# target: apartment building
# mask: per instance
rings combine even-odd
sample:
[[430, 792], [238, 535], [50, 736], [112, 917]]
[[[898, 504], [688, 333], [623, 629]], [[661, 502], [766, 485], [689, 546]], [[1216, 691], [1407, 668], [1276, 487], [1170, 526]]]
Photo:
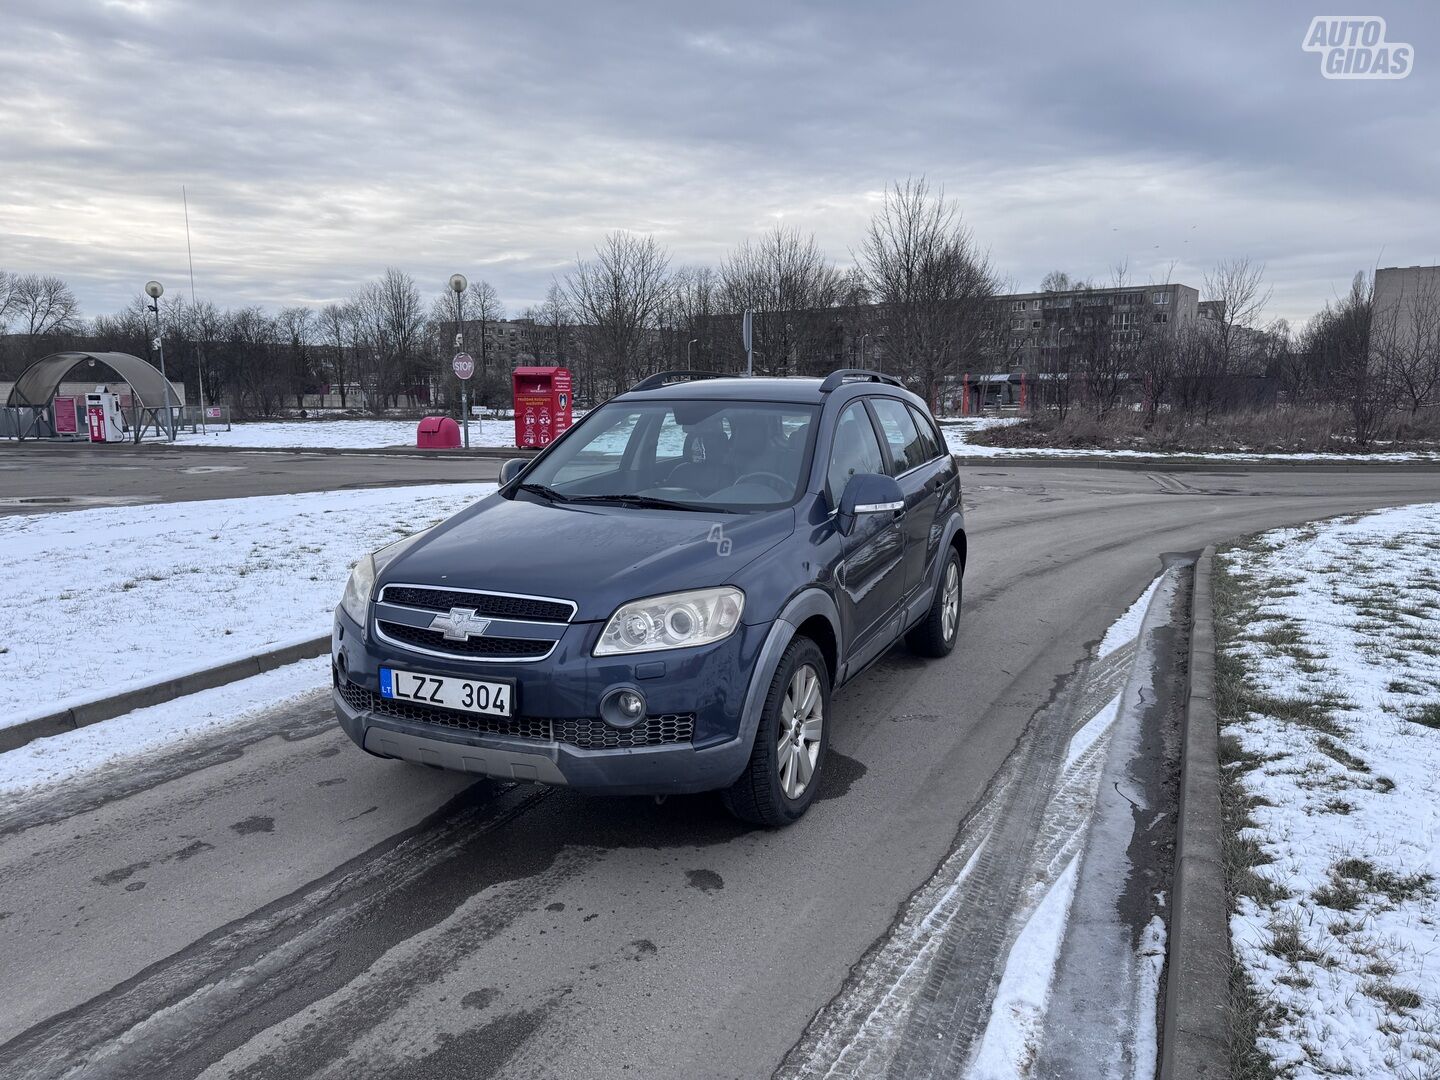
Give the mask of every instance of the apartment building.
[[1170, 333], [1200, 317], [1199, 290], [1182, 284], [1170, 284], [1007, 294], [994, 298], [995, 330], [1008, 366], [1034, 370], [1059, 357], [1063, 350], [1079, 345], [1096, 334], [1108, 334], [1113, 341], [1127, 344], [1139, 342], [1158, 333]]

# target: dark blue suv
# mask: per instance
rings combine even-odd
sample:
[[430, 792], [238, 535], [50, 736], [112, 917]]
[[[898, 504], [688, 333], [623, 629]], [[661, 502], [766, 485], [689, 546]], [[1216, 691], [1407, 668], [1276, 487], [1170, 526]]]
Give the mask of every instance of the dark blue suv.
[[499, 491], [434, 527], [366, 557], [356, 566], [336, 614], [332, 650], [335, 704], [341, 725], [356, 743], [373, 754], [502, 778], [566, 785], [585, 791], [655, 795], [719, 789], [735, 815], [765, 825], [789, 824], [812, 803], [825, 768], [830, 695], [902, 638], [923, 656], [944, 657], [955, 647], [967, 545], [956, 466], [923, 400], [882, 374], [845, 369], [824, 378], [726, 378], [691, 372], [659, 373], [595, 409], [535, 459], [506, 461]]

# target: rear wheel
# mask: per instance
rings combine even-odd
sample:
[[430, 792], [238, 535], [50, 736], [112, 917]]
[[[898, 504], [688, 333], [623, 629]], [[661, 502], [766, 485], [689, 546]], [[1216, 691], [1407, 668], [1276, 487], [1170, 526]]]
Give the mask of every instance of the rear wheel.
[[762, 710], [749, 763], [735, 784], [721, 794], [727, 809], [739, 819], [769, 827], [788, 825], [799, 818], [814, 800], [822, 775], [828, 741], [826, 720], [830, 691], [829, 671], [819, 647], [808, 638], [798, 637], [785, 649]]
[[958, 624], [962, 603], [962, 570], [958, 553], [951, 547], [941, 570], [940, 583], [927, 614], [906, 636], [906, 644], [919, 655], [934, 658], [944, 657], [953, 650], [958, 634]]

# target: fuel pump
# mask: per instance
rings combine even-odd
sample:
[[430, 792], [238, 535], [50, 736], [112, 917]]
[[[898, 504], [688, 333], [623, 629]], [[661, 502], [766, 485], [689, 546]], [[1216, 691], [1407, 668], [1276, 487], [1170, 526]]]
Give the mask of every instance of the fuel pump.
[[108, 386], [97, 386], [94, 391], [86, 394], [86, 411], [89, 442], [120, 442], [124, 440], [124, 430], [118, 395], [110, 392]]

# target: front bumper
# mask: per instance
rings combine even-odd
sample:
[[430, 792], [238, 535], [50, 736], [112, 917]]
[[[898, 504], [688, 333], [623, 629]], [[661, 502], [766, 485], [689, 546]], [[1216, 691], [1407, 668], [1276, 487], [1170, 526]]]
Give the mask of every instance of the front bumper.
[[[617, 794], [679, 794], [727, 787], [739, 776], [749, 758], [762, 694], [752, 693], [752, 683], [765, 676], [762, 660], [773, 627], [743, 626], [727, 640], [710, 646], [620, 658], [590, 656], [600, 624], [571, 624], [551, 656], [536, 663], [477, 663], [416, 654], [367, 634], [338, 609], [331, 644], [335, 708], [340, 724], [356, 744], [373, 754], [504, 779], [567, 785], [581, 790]], [[515, 680], [515, 711], [528, 738], [499, 731], [470, 731], [382, 712], [364, 703], [378, 692], [381, 666], [432, 674], [474, 678], [501, 677]], [[571, 719], [597, 726], [600, 697], [616, 686], [634, 687], [646, 695], [648, 716], [691, 716], [689, 740], [605, 749], [585, 749], [543, 734], [573, 727]]]

